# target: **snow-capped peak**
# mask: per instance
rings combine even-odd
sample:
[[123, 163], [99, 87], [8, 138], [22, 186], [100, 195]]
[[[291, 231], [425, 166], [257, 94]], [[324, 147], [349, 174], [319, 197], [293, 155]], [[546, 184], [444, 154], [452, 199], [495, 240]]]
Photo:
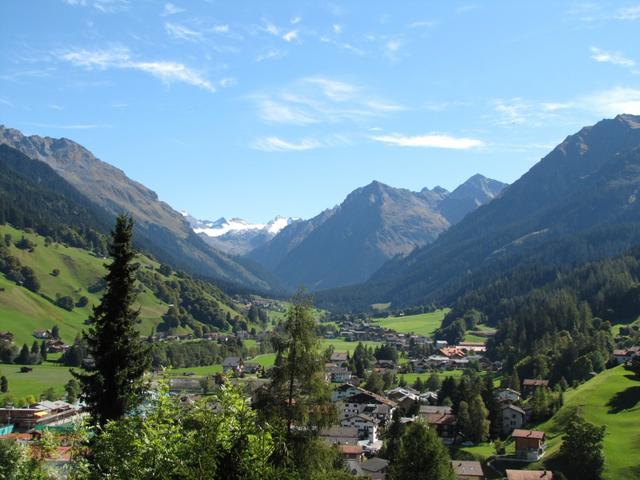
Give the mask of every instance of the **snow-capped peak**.
[[274, 236], [287, 226], [297, 219], [277, 216], [272, 220], [265, 224], [257, 223], [252, 223], [240, 218], [235, 218], [227, 219], [222, 217], [214, 221], [196, 219], [186, 212], [181, 212], [182, 214], [189, 223], [196, 234], [203, 234], [209, 237], [220, 237], [228, 233], [254, 232], [257, 233], [261, 231], [266, 233], [270, 236]]

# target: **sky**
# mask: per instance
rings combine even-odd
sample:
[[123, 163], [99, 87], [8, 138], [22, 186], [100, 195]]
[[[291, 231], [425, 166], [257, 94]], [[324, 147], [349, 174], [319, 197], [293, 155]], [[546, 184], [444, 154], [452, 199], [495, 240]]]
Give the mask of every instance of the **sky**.
[[0, 123], [29, 134], [73, 139], [158, 193], [160, 199], [199, 218], [239, 217], [262, 223], [277, 215], [308, 218], [341, 202], [349, 192], [374, 180], [413, 190], [439, 185], [451, 190], [475, 173], [512, 183], [568, 135], [585, 126], [620, 113], [640, 113], [640, 3], [632, 1], [609, 2], [541, 1], [397, 1], [171, 0], [1, 0], [0, 5]]

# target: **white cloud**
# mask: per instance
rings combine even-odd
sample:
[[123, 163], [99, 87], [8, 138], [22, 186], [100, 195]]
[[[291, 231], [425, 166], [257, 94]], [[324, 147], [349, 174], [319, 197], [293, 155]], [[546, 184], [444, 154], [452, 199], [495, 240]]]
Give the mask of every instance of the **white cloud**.
[[521, 98], [517, 97], [507, 100], [499, 99], [494, 102], [494, 106], [496, 111], [500, 117], [499, 123], [504, 125], [509, 124], [523, 124], [528, 120], [530, 105]]
[[298, 142], [293, 142], [282, 139], [278, 137], [273, 136], [269, 137], [264, 137], [254, 140], [251, 145], [252, 149], [270, 152], [298, 151], [302, 151], [320, 148], [322, 143], [314, 139], [306, 138]]
[[73, 49], [57, 53], [58, 58], [71, 64], [82, 68], [105, 70], [111, 68], [135, 70], [148, 73], [168, 84], [179, 82], [202, 88], [211, 92], [216, 90], [212, 83], [197, 72], [180, 63], [168, 61], [139, 61], [132, 59], [129, 50], [124, 47], [119, 46], [106, 50], [97, 50]]
[[347, 121], [360, 121], [370, 118], [383, 116], [396, 111], [403, 110], [403, 106], [378, 98], [367, 91], [364, 87], [343, 81], [321, 76], [301, 78], [288, 87], [270, 95], [254, 95], [260, 116], [264, 120], [271, 123], [282, 123], [300, 125], [306, 125], [316, 123], [337, 123]]
[[386, 44], [386, 48], [389, 53], [393, 53], [397, 52], [400, 48], [402, 44], [399, 40], [393, 39], [389, 40]]
[[129, 5], [127, 0], [93, 0], [93, 7], [99, 11], [103, 13], [114, 13], [122, 11], [127, 10]]
[[89, 124], [53, 124], [33, 123], [29, 124], [36, 127], [45, 128], [59, 129], [72, 130], [81, 130], [101, 128], [109, 128], [111, 125]]
[[407, 25], [411, 28], [427, 28], [435, 26], [437, 22], [433, 21], [415, 21]]
[[631, 6], [618, 9], [613, 17], [619, 20], [628, 20], [632, 21], [636, 20], [640, 20], [640, 5], [635, 5]]
[[590, 49], [592, 54], [591, 58], [598, 62], [603, 62], [621, 66], [626, 67], [633, 67], [637, 64], [635, 61], [626, 57], [619, 52], [608, 52], [596, 47], [591, 47]]
[[275, 50], [269, 50], [261, 54], [259, 54], [256, 58], [256, 62], [260, 62], [268, 60], [280, 58], [284, 56], [284, 55], [281, 51]]
[[172, 3], [169, 2], [164, 5], [164, 7], [163, 11], [161, 15], [164, 16], [169, 16], [177, 14], [185, 11], [184, 9], [177, 6]]
[[165, 24], [165, 29], [168, 35], [173, 38], [188, 41], [194, 41], [198, 40], [202, 38], [202, 33], [190, 29], [184, 26], [173, 23], [167, 22]]
[[235, 78], [231, 77], [227, 77], [218, 81], [218, 85], [222, 88], [227, 88], [233, 86], [237, 84], [237, 80]]
[[608, 117], [612, 117], [619, 114], [640, 114], [640, 89], [621, 87], [614, 88], [583, 97], [576, 102], [576, 106], [583, 109], [589, 110]]
[[338, 34], [342, 33], [342, 26], [338, 24], [334, 24], [333, 23], [332, 28], [335, 34]]
[[444, 134], [434, 133], [430, 134], [415, 136], [407, 136], [399, 134], [372, 136], [371, 139], [380, 142], [391, 145], [403, 147], [434, 148], [464, 150], [476, 148], [484, 146], [484, 142], [478, 139], [459, 137], [455, 137]]
[[86, 0], [63, 0], [63, 3], [73, 6], [86, 6]]
[[264, 31], [270, 34], [275, 36], [279, 36], [280, 34], [280, 29], [274, 24], [270, 22], [267, 22], [265, 26], [261, 29]]
[[211, 30], [215, 33], [228, 33], [230, 30], [229, 25], [225, 24], [219, 24], [221, 25], [217, 25], [213, 26]]
[[288, 42], [290, 42], [298, 39], [298, 32], [297, 30], [293, 30], [288, 32], [282, 36], [282, 39]]

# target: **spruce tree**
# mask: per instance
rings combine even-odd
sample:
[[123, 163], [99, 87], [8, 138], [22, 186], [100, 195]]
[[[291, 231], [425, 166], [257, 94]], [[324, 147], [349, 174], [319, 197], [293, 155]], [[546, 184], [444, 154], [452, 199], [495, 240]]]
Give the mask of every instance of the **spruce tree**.
[[47, 345], [46, 340], [43, 340], [40, 346], [40, 356], [43, 362], [47, 360]]
[[82, 399], [85, 401], [94, 423], [102, 427], [110, 420], [121, 418], [139, 403], [143, 390], [142, 377], [150, 362], [149, 350], [142, 341], [135, 327], [139, 311], [133, 307], [136, 294], [135, 283], [137, 265], [133, 263], [135, 256], [132, 243], [133, 229], [133, 219], [127, 215], [120, 215], [117, 219], [115, 228], [112, 232], [112, 240], [109, 250], [112, 262], [106, 266], [108, 272], [105, 278], [106, 289], [99, 305], [94, 308], [92, 324], [89, 332], [84, 334], [93, 361], [84, 373], [73, 373], [82, 385]]
[[1, 376], [3, 377], [0, 377], [0, 392], [3, 393], [7, 393], [9, 388], [8, 385], [8, 381], [6, 377], [5, 376]]

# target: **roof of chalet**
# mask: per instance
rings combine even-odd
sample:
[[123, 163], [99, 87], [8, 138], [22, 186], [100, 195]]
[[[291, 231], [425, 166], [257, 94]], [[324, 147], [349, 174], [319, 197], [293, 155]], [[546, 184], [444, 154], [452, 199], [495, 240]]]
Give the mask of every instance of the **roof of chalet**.
[[223, 366], [234, 367], [239, 365], [243, 362], [242, 361], [241, 357], [235, 356], [228, 356], [230, 357], [226, 357], [223, 361]]
[[366, 471], [371, 472], [378, 472], [386, 468], [389, 464], [388, 460], [377, 457], [373, 457], [361, 464], [361, 468]]
[[546, 470], [510, 470], [506, 470], [507, 480], [553, 480], [553, 472]]
[[549, 382], [549, 380], [541, 379], [524, 379], [523, 384], [525, 386], [548, 386]]
[[396, 403], [386, 398], [371, 392], [364, 390], [360, 389], [358, 390], [363, 390], [358, 393], [348, 397], [343, 401], [346, 403], [378, 403], [386, 405], [395, 407]]
[[455, 460], [451, 460], [451, 462], [455, 475], [460, 476], [478, 476], [482, 477], [484, 474], [480, 462], [476, 461]]
[[354, 427], [332, 426], [328, 428], [321, 430], [319, 434], [320, 437], [325, 437], [348, 438], [358, 438], [358, 430]]
[[511, 404], [506, 404], [501, 407], [501, 410], [505, 410], [507, 409], [515, 411], [522, 414], [522, 415], [526, 415], [526, 414], [525, 410], [515, 405]]
[[512, 433], [512, 438], [531, 438], [541, 440], [545, 439], [545, 432], [532, 430], [515, 429]]

